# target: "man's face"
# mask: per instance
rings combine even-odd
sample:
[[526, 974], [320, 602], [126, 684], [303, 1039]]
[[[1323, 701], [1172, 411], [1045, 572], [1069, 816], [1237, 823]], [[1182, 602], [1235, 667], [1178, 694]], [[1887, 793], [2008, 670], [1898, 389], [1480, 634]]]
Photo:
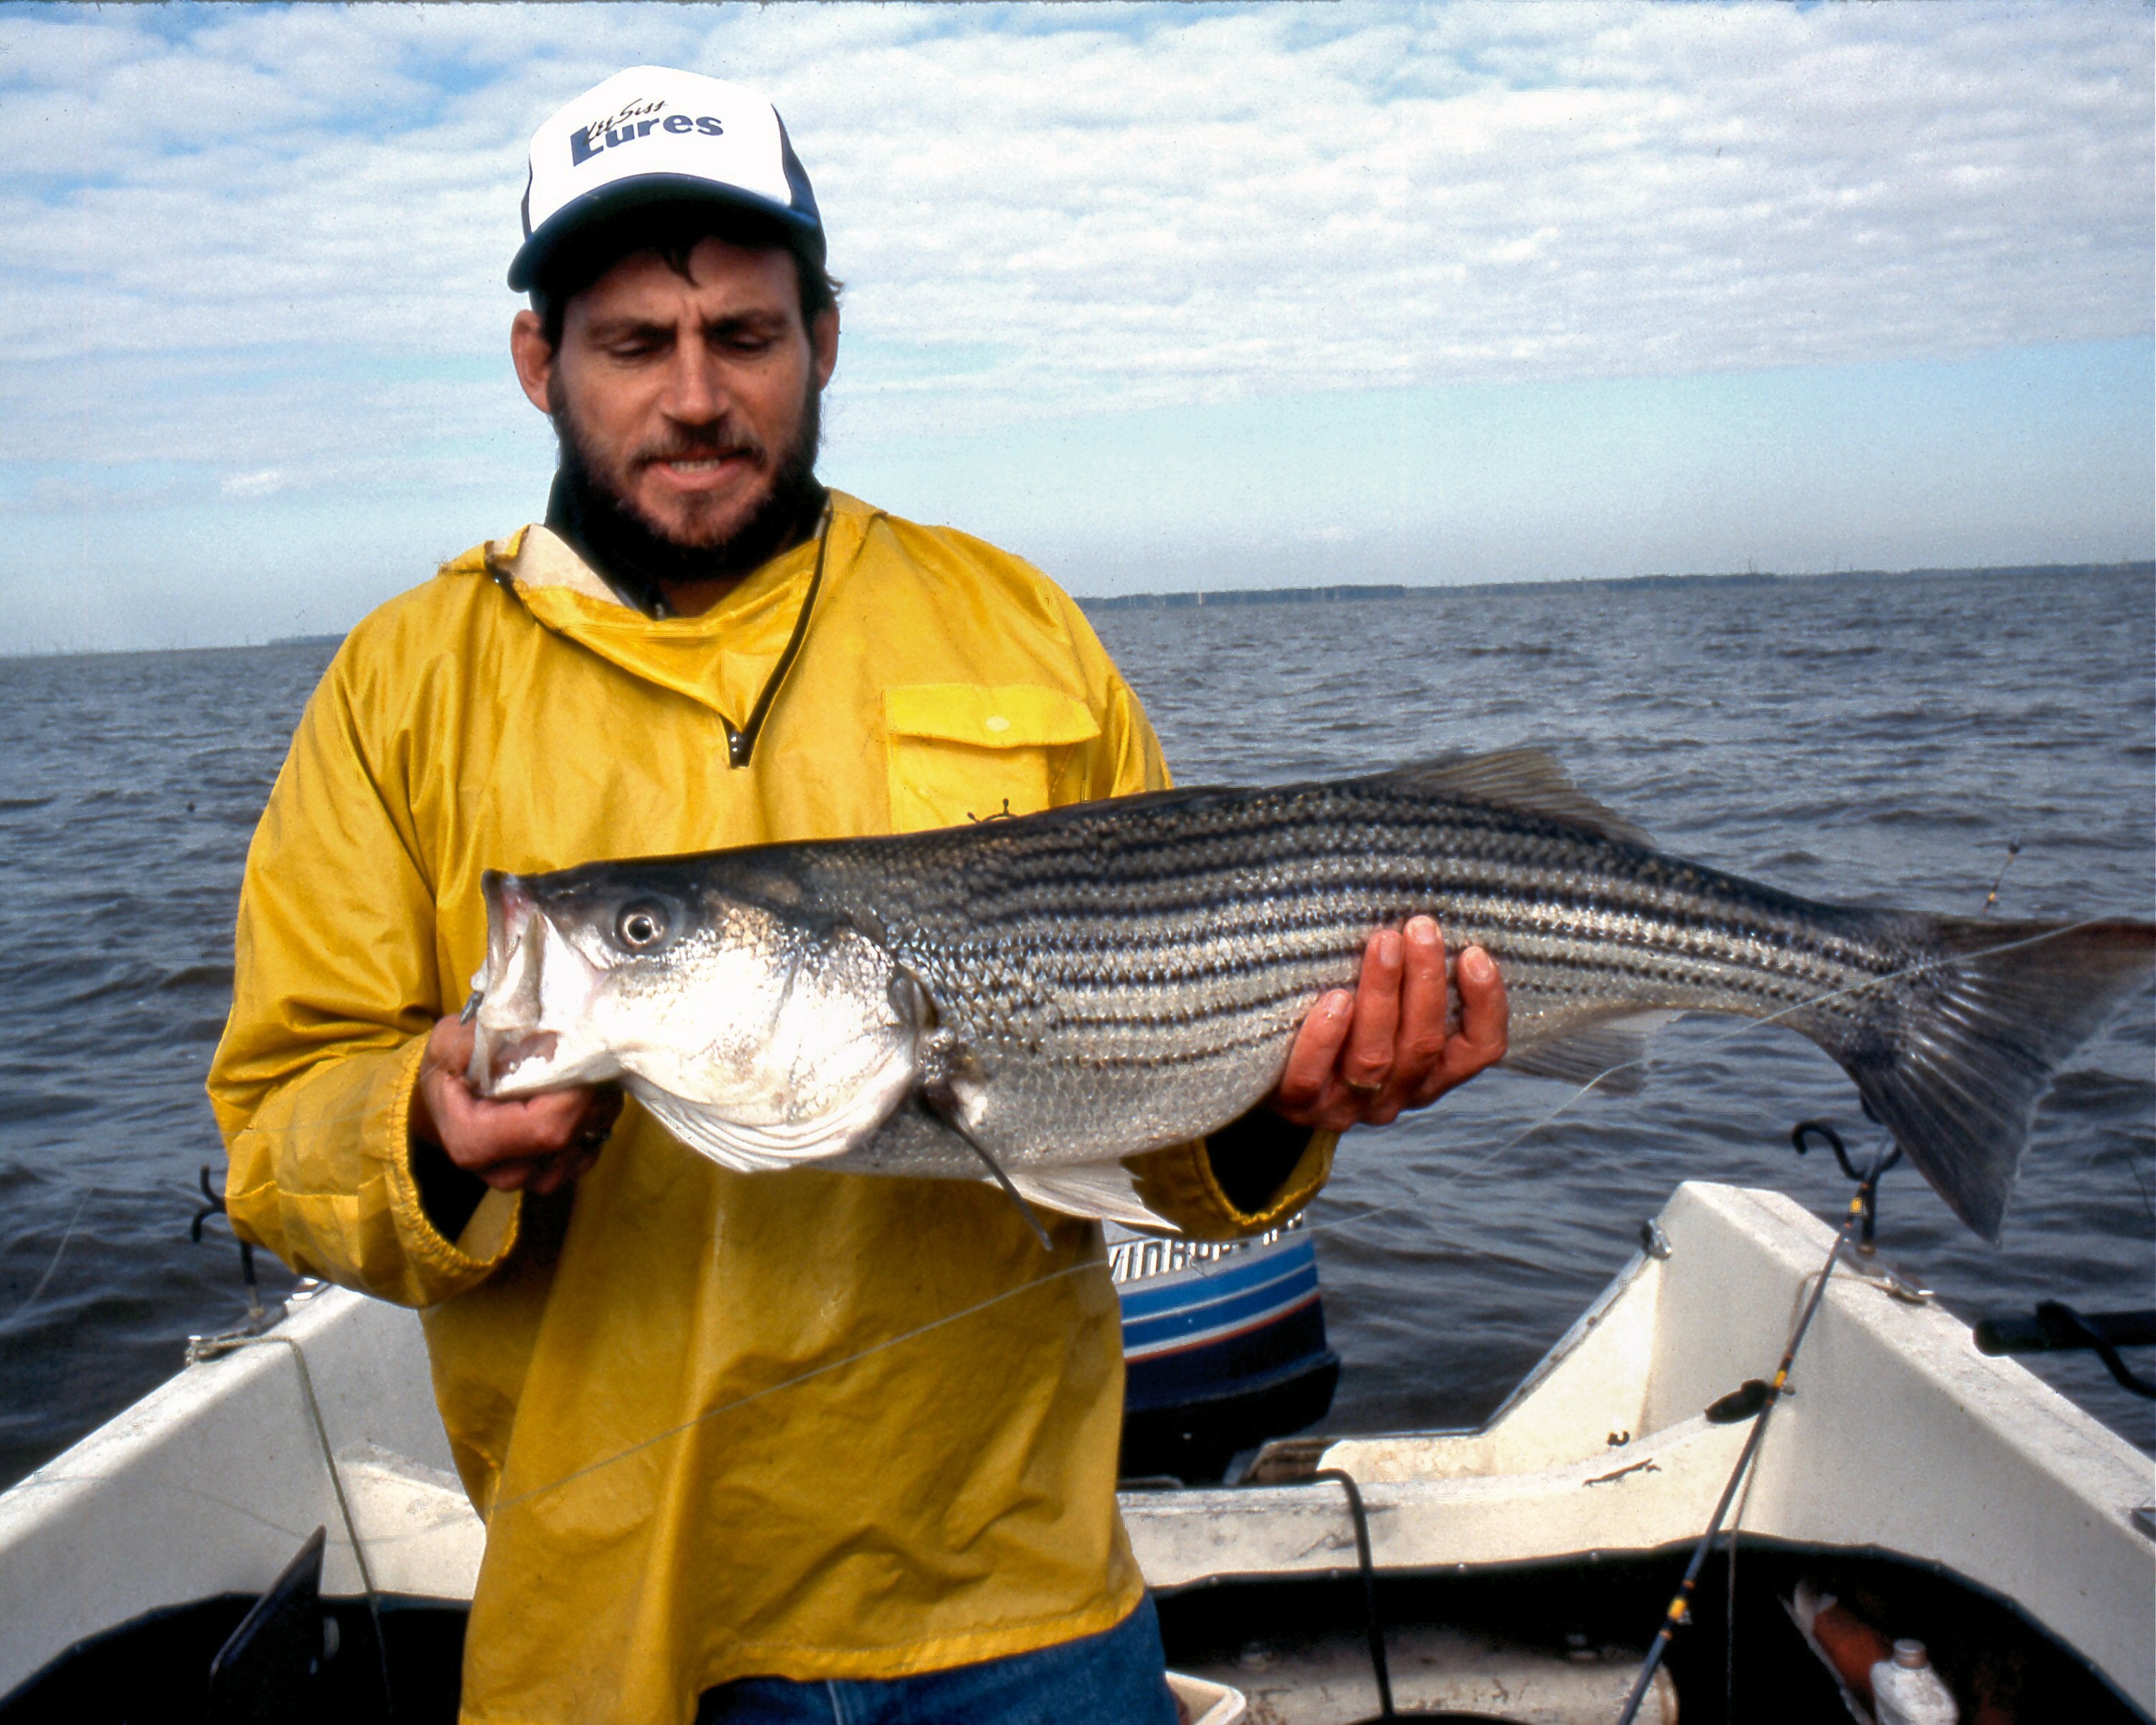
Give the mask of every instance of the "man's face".
[[789, 470], [803, 476], [813, 465], [816, 398], [835, 367], [838, 326], [835, 311], [803, 326], [793, 256], [781, 249], [748, 249], [707, 237], [690, 254], [685, 279], [650, 252], [628, 256], [567, 305], [560, 347], [549, 350], [536, 314], [521, 313], [512, 332], [512, 350], [526, 394], [550, 415], [591, 478], [658, 538], [687, 550], [724, 547], [753, 521]]

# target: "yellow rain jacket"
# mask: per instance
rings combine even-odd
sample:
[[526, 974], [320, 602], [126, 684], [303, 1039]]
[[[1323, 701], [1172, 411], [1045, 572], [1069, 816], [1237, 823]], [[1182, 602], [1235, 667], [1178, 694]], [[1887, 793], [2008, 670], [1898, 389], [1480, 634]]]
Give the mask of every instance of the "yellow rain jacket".
[[[308, 706], [250, 849], [238, 923], [234, 1008], [208, 1084], [230, 1156], [229, 1213], [238, 1231], [298, 1270], [422, 1309], [438, 1401], [465, 1482], [490, 1528], [465, 1654], [465, 1720], [679, 1725], [706, 1687], [746, 1675], [885, 1678], [1039, 1648], [1113, 1625], [1142, 1593], [1113, 1500], [1122, 1384], [1118, 1309], [1096, 1225], [1055, 1218], [1048, 1255], [993, 1185], [798, 1171], [738, 1175], [686, 1150], [630, 1103], [593, 1173], [553, 1200], [490, 1193], [454, 1240], [437, 1231], [413, 1181], [407, 1113], [426, 1033], [462, 1002], [484, 953], [483, 869], [544, 870], [596, 859], [911, 829], [1162, 787], [1167, 776], [1148, 722], [1074, 603], [1029, 565], [955, 531], [910, 525], [835, 493], [825, 537], [776, 557], [703, 616], [654, 621], [624, 604], [543, 527], [465, 555], [355, 628]], [[1156, 1153], [1147, 1189], [1194, 1233], [1219, 1236], [1270, 1226], [1304, 1204], [1328, 1171], [1333, 1141], [1322, 1133], [1261, 1212], [1237, 1210], [1198, 1145]], [[747, 728], [814, 583], [808, 627], [744, 768], [729, 765], [729, 731]]]

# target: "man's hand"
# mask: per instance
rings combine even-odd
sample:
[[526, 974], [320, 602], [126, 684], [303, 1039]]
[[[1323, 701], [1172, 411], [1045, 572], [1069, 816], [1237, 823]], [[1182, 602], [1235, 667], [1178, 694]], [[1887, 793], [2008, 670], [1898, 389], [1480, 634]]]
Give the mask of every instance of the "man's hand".
[[519, 1099], [490, 1100], [478, 1096], [465, 1077], [475, 1043], [475, 1029], [453, 1016], [440, 1019], [429, 1037], [413, 1101], [410, 1129], [413, 1140], [439, 1145], [452, 1163], [499, 1190], [550, 1194], [580, 1177], [593, 1164], [622, 1106], [621, 1093], [612, 1087], [567, 1089]]
[[1433, 919], [1418, 916], [1402, 932], [1379, 930], [1368, 941], [1356, 991], [1334, 990], [1313, 1005], [1299, 1030], [1271, 1104], [1276, 1112], [1296, 1124], [1337, 1132], [1358, 1124], [1388, 1124], [1405, 1109], [1419, 1108], [1505, 1056], [1509, 1015], [1503, 983], [1495, 964], [1481, 947], [1462, 951], [1455, 968], [1462, 1019], [1452, 1035], [1445, 1033], [1446, 988], [1444, 939]]

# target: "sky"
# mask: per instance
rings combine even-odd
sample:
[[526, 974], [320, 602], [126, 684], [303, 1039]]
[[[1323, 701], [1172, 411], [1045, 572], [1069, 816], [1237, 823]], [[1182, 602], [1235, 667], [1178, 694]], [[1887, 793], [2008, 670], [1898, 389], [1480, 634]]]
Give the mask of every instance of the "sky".
[[672, 64], [752, 85], [775, 100], [816, 187], [844, 290], [841, 362], [826, 401], [825, 480], [903, 516], [961, 526], [1034, 559], [1079, 594], [1361, 580], [1443, 583], [2148, 558], [2156, 549], [2156, 13], [2144, 5], [1328, 5], [0, 8], [0, 653], [227, 644], [341, 629], [458, 551], [542, 513], [554, 445], [509, 371], [507, 286], [531, 132], [554, 108], [626, 64]]

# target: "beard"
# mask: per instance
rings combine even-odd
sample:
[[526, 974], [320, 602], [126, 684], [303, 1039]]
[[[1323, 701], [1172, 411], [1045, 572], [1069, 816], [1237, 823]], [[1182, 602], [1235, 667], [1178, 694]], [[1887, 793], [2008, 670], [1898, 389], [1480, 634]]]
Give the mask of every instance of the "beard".
[[616, 471], [596, 449], [565, 393], [557, 390], [549, 404], [559, 448], [558, 469], [548, 511], [548, 525], [572, 543], [597, 570], [648, 612], [664, 614], [663, 586], [742, 577], [811, 534], [826, 496], [814, 471], [820, 442], [820, 393], [811, 382], [793, 436], [773, 468], [762, 495], [739, 521], [670, 529], [645, 513], [629, 491], [628, 475], [638, 465], [656, 460], [713, 458], [741, 453], [761, 462], [767, 452], [752, 431], [726, 420], [711, 426], [674, 426], [662, 444], [634, 451]]

